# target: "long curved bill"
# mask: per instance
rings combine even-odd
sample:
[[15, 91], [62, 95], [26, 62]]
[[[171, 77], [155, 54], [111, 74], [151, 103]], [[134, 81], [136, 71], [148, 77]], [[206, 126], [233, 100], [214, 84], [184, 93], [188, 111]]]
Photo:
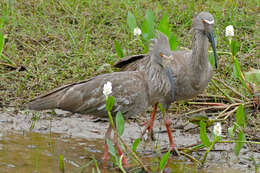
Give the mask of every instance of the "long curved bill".
[[214, 53], [215, 65], [216, 69], [218, 66], [217, 55], [216, 50], [216, 46], [214, 38], [213, 32], [211, 32], [208, 34], [208, 38], [210, 42]]

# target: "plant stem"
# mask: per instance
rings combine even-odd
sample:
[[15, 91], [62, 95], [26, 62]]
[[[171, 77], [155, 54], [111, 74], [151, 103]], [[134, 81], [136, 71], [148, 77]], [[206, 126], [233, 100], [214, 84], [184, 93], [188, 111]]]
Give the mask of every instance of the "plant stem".
[[231, 98], [233, 97], [231, 97], [223, 90], [218, 86], [214, 79], [213, 78], [212, 82], [215, 87], [225, 95], [228, 99], [229, 101], [230, 99], [231, 103], [235, 103], [235, 101]]
[[112, 116], [110, 111], [108, 111], [109, 121], [114, 131], [115, 129], [116, 131], [114, 124]]
[[112, 127], [115, 135], [117, 136], [115, 137], [118, 137], [120, 141], [125, 147], [134, 157], [137, 162], [143, 167], [146, 172], [149, 172], [147, 168], [146, 167], [138, 157], [127, 144], [126, 144], [118, 133], [116, 128], [115, 128], [112, 116], [110, 111], [108, 111], [109, 120]]
[[249, 99], [237, 91], [233, 88], [229, 86], [223, 81], [217, 78], [213, 77], [213, 79], [224, 85], [225, 87], [231, 90], [236, 94], [244, 99], [247, 99], [245, 100], [249, 101]]
[[240, 141], [232, 140], [230, 141], [219, 141], [216, 143], [245, 143], [256, 144], [260, 145], [260, 142], [252, 141]]
[[216, 142], [215, 141], [214, 139], [210, 146], [205, 153], [205, 154], [202, 161], [201, 162], [202, 167], [203, 166], [206, 160], [206, 158], [208, 154], [213, 147]]
[[193, 161], [199, 164], [200, 165], [201, 165], [200, 161], [197, 160], [197, 159], [190, 155], [184, 152], [180, 151], [180, 155], [181, 154]]

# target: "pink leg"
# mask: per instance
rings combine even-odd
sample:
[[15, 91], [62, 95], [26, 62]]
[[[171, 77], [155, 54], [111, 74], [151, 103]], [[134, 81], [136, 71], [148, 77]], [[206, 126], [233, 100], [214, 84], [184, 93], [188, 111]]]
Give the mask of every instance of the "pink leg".
[[144, 130], [142, 133], [142, 137], [145, 133], [147, 129], [150, 136], [151, 140], [153, 137], [153, 127], [156, 113], [157, 109], [157, 107], [158, 103], [157, 102], [154, 106], [153, 113], [152, 111], [152, 115]]
[[175, 150], [178, 155], [179, 155], [179, 153], [174, 142], [173, 143], [173, 138], [172, 133], [170, 128], [171, 122], [171, 121], [168, 117], [168, 110], [166, 110], [166, 116], [164, 117], [164, 121], [168, 135], [170, 146], [170, 150], [172, 150], [170, 151]]

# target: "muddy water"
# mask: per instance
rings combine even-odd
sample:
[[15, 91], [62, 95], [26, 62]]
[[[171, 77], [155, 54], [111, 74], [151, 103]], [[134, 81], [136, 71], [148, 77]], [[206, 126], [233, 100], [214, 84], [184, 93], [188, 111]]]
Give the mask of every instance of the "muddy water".
[[[65, 172], [79, 172], [83, 170], [86, 172], [91, 172], [95, 167], [92, 158], [94, 158], [98, 160], [101, 172], [116, 171], [116, 169], [104, 168], [101, 161], [103, 148], [103, 140], [97, 140], [89, 141], [85, 139], [63, 138], [56, 134], [48, 135], [50, 134], [44, 134], [27, 132], [25, 133], [10, 132], [6, 133], [2, 133], [0, 149], [0, 172], [16, 173], [35, 172], [60, 172], [59, 167], [60, 154], [64, 156]], [[223, 168], [218, 165], [198, 171], [194, 165], [190, 163], [187, 163], [170, 159], [167, 170], [170, 172], [178, 172], [182, 170], [186, 172], [234, 172], [241, 172], [241, 171], [229, 168]], [[151, 164], [156, 163], [157, 166], [153, 167], [157, 170], [159, 159], [156, 155], [148, 155], [142, 158]]]
[[[27, 172], [44, 172], [48, 173], [56, 172], [60, 172], [59, 167], [60, 156], [63, 155], [64, 157], [65, 172], [92, 172], [92, 169], [95, 169], [93, 158], [97, 160], [101, 172], [119, 172], [113, 166], [103, 167], [102, 157], [103, 147], [103, 136], [109, 123], [87, 116], [62, 114], [53, 117], [50, 113], [46, 112], [37, 115], [37, 121], [33, 121], [34, 114], [30, 112], [15, 112], [11, 110], [6, 110], [0, 113], [0, 172], [16, 172], [20, 173]], [[202, 169], [197, 169], [195, 165], [187, 159], [182, 156], [171, 156], [165, 172], [220, 172], [229, 172], [233, 173], [248, 172], [253, 172], [248, 169], [250, 163], [242, 161], [246, 164], [239, 164], [240, 161], [235, 159], [233, 152], [224, 152], [227, 151], [232, 150], [232, 146], [219, 145], [216, 149], [225, 150], [222, 152], [213, 152], [209, 154], [206, 167]], [[138, 152], [142, 159], [147, 165], [151, 165], [152, 172], [158, 171], [161, 154], [155, 150], [158, 148], [168, 147], [167, 136], [162, 127], [161, 123], [157, 120], [155, 123], [155, 136], [157, 140], [154, 142], [142, 142], [138, 148]], [[199, 133], [184, 133], [180, 130], [176, 130], [174, 133], [175, 142], [179, 147], [197, 143], [199, 140]], [[130, 122], [126, 123], [125, 130], [123, 137], [126, 142], [131, 145], [135, 139], [139, 137], [141, 133], [141, 127], [139, 123], [130, 120]], [[31, 132], [29, 129], [34, 125]], [[259, 154], [254, 157], [259, 158]], [[130, 161], [132, 165], [135, 164]]]

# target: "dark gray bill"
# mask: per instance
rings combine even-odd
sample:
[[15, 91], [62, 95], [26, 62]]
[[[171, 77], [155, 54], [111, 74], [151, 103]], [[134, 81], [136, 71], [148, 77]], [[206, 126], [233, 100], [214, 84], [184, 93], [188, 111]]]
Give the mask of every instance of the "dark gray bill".
[[208, 34], [208, 38], [212, 46], [213, 52], [214, 52], [215, 66], [217, 69], [218, 65], [217, 58], [216, 47], [214, 37], [213, 32], [211, 32]]

